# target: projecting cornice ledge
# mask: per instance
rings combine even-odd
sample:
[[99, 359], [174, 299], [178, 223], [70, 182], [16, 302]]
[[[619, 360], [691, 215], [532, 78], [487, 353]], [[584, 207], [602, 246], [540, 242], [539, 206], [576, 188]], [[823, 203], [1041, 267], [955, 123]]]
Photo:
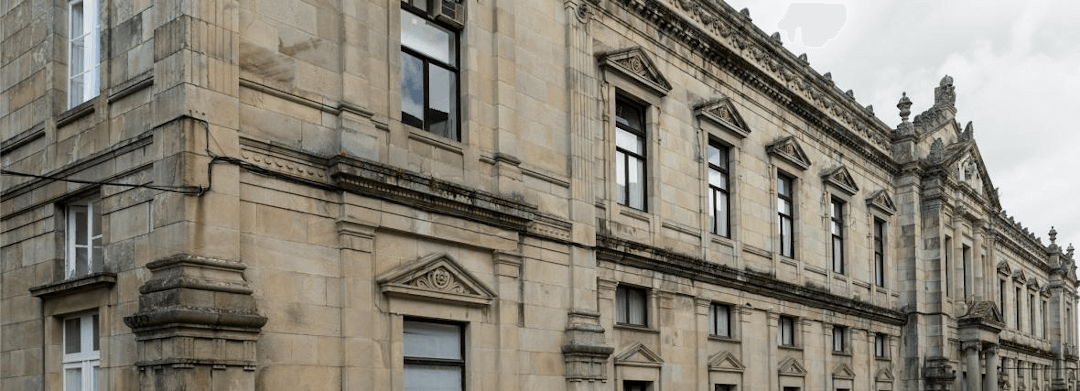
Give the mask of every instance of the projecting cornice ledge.
[[370, 161], [356, 158], [339, 156], [329, 160], [328, 171], [332, 184], [345, 190], [437, 213], [451, 215], [516, 231], [525, 231], [538, 212], [536, 207], [517, 200], [469, 188], [450, 182]]
[[736, 289], [785, 301], [789, 301], [897, 326], [905, 324], [906, 318], [902, 312], [839, 296], [814, 288], [802, 286], [779, 280], [770, 275], [741, 270], [639, 243], [597, 234], [597, 260], [611, 262], [651, 270]]

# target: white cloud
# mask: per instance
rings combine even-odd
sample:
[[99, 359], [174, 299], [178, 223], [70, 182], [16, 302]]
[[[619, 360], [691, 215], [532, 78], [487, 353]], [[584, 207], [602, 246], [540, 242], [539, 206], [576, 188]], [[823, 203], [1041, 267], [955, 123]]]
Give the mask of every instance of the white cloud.
[[[786, 38], [783, 45], [795, 54], [808, 53], [811, 64], [819, 73], [830, 72], [840, 90], [853, 89], [861, 105], [874, 104], [878, 117], [891, 126], [900, 122], [895, 106], [903, 91], [914, 101], [913, 112], [918, 113], [933, 104], [933, 89], [944, 74], [952, 75], [957, 89], [958, 121], [974, 121], [976, 138], [994, 184], [1001, 189], [1003, 209], [1049, 243], [1046, 233], [1054, 225], [1059, 233], [1057, 244], [1064, 246], [1071, 242], [1080, 247], [1080, 204], [1072, 200], [1080, 194], [1080, 160], [1070, 151], [1080, 143], [1077, 121], [1073, 118], [1080, 108], [1080, 22], [1080, 8], [1070, 3], [1044, 0], [1020, 2], [966, 0], [962, 1], [823, 1], [819, 2], [846, 6], [846, 20], [836, 37], [820, 48], [804, 47], [796, 40]], [[737, 10], [748, 6], [755, 24], [768, 33], [779, 30], [778, 24], [790, 4], [807, 2], [731, 0], [727, 3]]]

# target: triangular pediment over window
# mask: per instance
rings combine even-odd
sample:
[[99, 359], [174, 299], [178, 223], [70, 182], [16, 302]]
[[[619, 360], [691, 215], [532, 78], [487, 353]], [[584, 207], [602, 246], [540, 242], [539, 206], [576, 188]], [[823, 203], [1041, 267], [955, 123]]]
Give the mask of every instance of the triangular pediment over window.
[[1027, 279], [1026, 275], [1023, 270], [1016, 270], [1013, 274], [1013, 279], [1021, 283], [1026, 283]]
[[707, 120], [719, 126], [723, 129], [741, 138], [745, 138], [749, 135], [750, 131], [745, 122], [742, 118], [729, 98], [725, 97], [706, 102], [700, 105], [694, 110], [699, 119]]
[[1012, 275], [1012, 270], [1008, 263], [1006, 261], [1002, 261], [998, 263], [997, 268], [998, 273], [1003, 275], [1008, 276]]
[[641, 47], [633, 47], [607, 53], [600, 56], [599, 62], [601, 67], [619, 71], [637, 82], [650, 89], [659, 96], [664, 96], [673, 88]]
[[709, 365], [709, 369], [713, 371], [736, 372], [743, 372], [746, 368], [744, 364], [730, 352], [722, 352], [711, 356], [708, 363]]
[[381, 291], [387, 295], [473, 306], [489, 306], [495, 296], [491, 290], [464, 269], [447, 254], [433, 254], [410, 263], [404, 264], [387, 272], [377, 279]]
[[770, 155], [786, 161], [796, 166], [800, 169], [805, 170], [812, 164], [802, 148], [792, 135], [780, 139], [767, 146], [766, 150]]
[[892, 382], [894, 379], [892, 372], [889, 368], [883, 368], [878, 370], [874, 380], [877, 382]]
[[635, 343], [620, 354], [616, 356], [614, 361], [616, 365], [655, 367], [661, 367], [664, 361], [657, 354], [641, 343]]
[[894, 202], [892, 198], [886, 190], [882, 189], [883, 190], [878, 190], [870, 194], [871, 195], [865, 199], [868, 206], [875, 208], [884, 213], [890, 216], [894, 214], [897, 210]]
[[825, 171], [822, 175], [822, 178], [825, 183], [832, 185], [837, 188], [850, 195], [854, 195], [859, 189], [848, 169], [842, 165]]
[[780, 376], [805, 376], [807, 372], [805, 368], [797, 359], [789, 357], [780, 362], [778, 371]]
[[833, 370], [832, 375], [834, 379], [846, 379], [850, 380], [855, 378], [855, 372], [846, 364], [842, 363]]
[[1027, 282], [1027, 286], [1031, 289], [1033, 289], [1037, 291], [1040, 290], [1041, 286], [1039, 282], [1036, 278], [1032, 278]]

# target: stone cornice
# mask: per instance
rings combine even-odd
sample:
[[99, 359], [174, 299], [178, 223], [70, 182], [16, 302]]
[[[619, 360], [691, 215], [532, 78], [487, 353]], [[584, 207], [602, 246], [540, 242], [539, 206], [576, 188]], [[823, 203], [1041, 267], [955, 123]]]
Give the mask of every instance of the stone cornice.
[[742, 291], [832, 311], [897, 326], [903, 325], [907, 320], [901, 312], [867, 303], [853, 300], [813, 288], [801, 286], [777, 279], [772, 276], [735, 269], [696, 258], [634, 242], [603, 235], [597, 235], [597, 260], [611, 262], [646, 269], [699, 281], [737, 289]]
[[888, 154], [893, 130], [860, 105], [852, 97], [833, 86], [830, 79], [819, 75], [803, 61], [784, 49], [778, 41], [769, 37], [752, 25], [748, 17], [735, 12], [722, 3], [681, 0], [613, 0], [654, 25], [663, 33], [678, 40], [707, 60], [724, 68], [816, 126], [822, 128], [823, 132], [887, 171], [897, 173], [897, 167]]
[[357, 158], [337, 156], [329, 159], [328, 175], [335, 186], [345, 190], [415, 207], [437, 213], [446, 214], [521, 232], [528, 228], [537, 211], [535, 207], [518, 200], [514, 200], [417, 173], [407, 171], [380, 163]]

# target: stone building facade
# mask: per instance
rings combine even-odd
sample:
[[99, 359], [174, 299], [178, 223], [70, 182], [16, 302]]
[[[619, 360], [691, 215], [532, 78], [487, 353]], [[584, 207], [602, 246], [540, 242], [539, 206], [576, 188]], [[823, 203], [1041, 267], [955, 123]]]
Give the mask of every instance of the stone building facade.
[[752, 25], [750, 15], [713, 0], [370, 0], [356, 1], [260, 0], [16, 0], [4, 2], [0, 31], [0, 151], [4, 176], [0, 196], [0, 389], [216, 390], [441, 389], [496, 390], [1077, 390], [1077, 284], [1073, 247], [1043, 242], [1003, 212], [970, 125], [961, 126], [954, 114], [958, 88], [945, 76], [923, 113], [911, 117], [912, 101], [900, 98], [898, 125], [888, 125], [797, 56]]

